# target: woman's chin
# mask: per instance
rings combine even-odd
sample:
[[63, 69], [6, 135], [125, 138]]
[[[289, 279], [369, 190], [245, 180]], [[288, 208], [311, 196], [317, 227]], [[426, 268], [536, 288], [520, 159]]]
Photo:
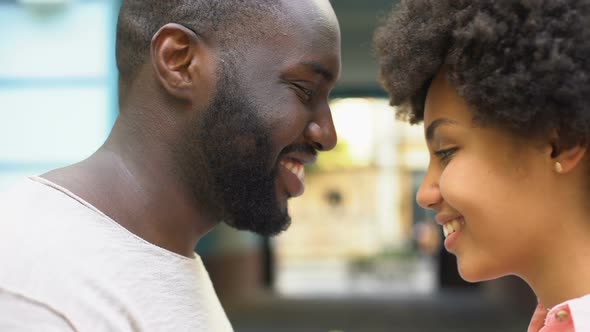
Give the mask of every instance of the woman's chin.
[[501, 277], [504, 275], [494, 270], [487, 267], [482, 264], [471, 264], [461, 261], [459, 258], [457, 261], [458, 271], [459, 275], [464, 281], [472, 283], [481, 282], [496, 279]]

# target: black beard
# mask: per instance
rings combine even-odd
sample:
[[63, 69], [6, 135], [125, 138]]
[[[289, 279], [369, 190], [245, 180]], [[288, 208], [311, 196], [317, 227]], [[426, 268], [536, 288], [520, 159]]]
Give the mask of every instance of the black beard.
[[275, 235], [287, 229], [291, 222], [287, 209], [281, 207], [277, 197], [275, 184], [277, 172], [276, 161], [273, 156], [270, 134], [264, 123], [257, 114], [261, 111], [241, 89], [236, 80], [230, 80], [226, 70], [221, 74], [214, 99], [198, 122], [189, 133], [185, 143], [194, 145], [184, 147], [185, 152], [183, 159], [189, 167], [182, 167], [185, 179], [190, 186], [201, 207], [212, 211], [215, 216], [236, 229], [252, 231], [263, 236]]

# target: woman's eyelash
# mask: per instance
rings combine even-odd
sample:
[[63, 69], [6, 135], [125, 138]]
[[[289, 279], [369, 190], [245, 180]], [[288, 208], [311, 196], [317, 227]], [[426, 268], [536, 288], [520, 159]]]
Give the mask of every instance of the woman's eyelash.
[[443, 161], [445, 161], [449, 160], [458, 149], [459, 148], [454, 147], [452, 148], [438, 150], [433, 152], [435, 156], [436, 156]]

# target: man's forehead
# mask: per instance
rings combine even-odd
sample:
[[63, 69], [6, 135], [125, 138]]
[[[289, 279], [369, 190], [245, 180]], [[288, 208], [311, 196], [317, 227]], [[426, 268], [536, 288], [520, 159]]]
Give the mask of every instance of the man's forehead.
[[318, 75], [330, 82], [335, 81], [340, 76], [340, 38], [338, 24], [328, 0], [283, 0], [282, 14], [270, 23], [269, 32], [264, 39], [253, 41], [245, 51], [248, 57], [253, 63], [252, 71], [254, 76], [263, 74], [263, 72], [277, 70], [284, 72], [294, 70], [300, 72], [302, 71]]
[[290, 18], [284, 26], [283, 37], [290, 37], [290, 43], [298, 45], [288, 45], [292, 47], [305, 47], [309, 53], [340, 54], [340, 33], [338, 21], [329, 1], [327, 0], [300, 0], [296, 1], [288, 0], [283, 0], [285, 6], [285, 10], [288, 10]]
[[334, 11], [329, 1], [327, 0], [299, 0], [295, 1], [291, 0], [283, 0], [282, 4], [289, 21], [288, 25], [294, 25], [313, 30], [320, 34], [328, 32], [334, 34], [339, 32], [338, 22]]

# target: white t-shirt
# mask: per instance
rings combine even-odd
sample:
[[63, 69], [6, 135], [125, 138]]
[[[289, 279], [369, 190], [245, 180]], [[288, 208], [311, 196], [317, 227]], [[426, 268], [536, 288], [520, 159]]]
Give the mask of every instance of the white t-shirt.
[[165, 331], [218, 332], [233, 331], [231, 326], [215, 293], [208, 275], [199, 257], [187, 258], [154, 245], [133, 234], [74, 194], [44, 179], [36, 177], [28, 179], [6, 192], [0, 194], [0, 331]]

